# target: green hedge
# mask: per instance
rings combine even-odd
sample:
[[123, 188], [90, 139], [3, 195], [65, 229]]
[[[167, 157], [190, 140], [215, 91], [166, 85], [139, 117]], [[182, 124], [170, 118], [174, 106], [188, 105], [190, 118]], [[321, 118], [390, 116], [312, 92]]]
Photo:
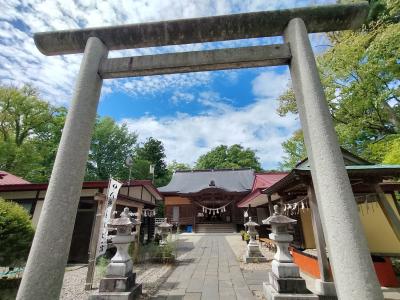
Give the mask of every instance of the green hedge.
[[16, 203], [11, 201], [7, 201], [1, 198], [0, 199], [0, 239], [1, 243], [0, 252], [0, 266], [18, 266], [23, 265], [27, 258], [34, 234], [34, 229], [28, 213], [23, 207]]

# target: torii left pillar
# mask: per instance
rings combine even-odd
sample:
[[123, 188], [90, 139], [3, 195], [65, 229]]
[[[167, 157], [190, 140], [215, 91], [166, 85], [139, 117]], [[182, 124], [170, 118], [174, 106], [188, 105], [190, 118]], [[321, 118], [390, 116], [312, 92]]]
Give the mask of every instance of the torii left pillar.
[[98, 72], [101, 61], [107, 57], [108, 50], [101, 40], [95, 37], [90, 37], [87, 41], [71, 106], [69, 110], [57, 154], [41, 214], [20, 287], [17, 296], [19, 300], [37, 300], [58, 299], [62, 285], [66, 265], [80, 196], [93, 129], [95, 122], [98, 103], [102, 84], [102, 80]]

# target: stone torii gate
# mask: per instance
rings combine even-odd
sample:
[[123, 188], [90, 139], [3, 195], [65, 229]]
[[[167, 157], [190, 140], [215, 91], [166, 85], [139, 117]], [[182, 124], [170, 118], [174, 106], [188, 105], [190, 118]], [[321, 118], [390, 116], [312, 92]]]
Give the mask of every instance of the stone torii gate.
[[[363, 2], [358, 4], [322, 6], [179, 20], [98, 28], [49, 32], [35, 34], [34, 39], [39, 50], [46, 55], [84, 53], [73, 98], [66, 121], [40, 218], [18, 294], [16, 299], [58, 299], [61, 288], [70, 245], [79, 198], [103, 79], [136, 76], [280, 65], [289, 64], [308, 156], [310, 161], [313, 184], [331, 261], [337, 294], [340, 299], [358, 299], [371, 300], [384, 299], [376, 277], [348, 178], [308, 37], [308, 33], [354, 29], [360, 27], [368, 13], [368, 4]], [[107, 58], [108, 51], [113, 50], [275, 36], [284, 35], [285, 44], [275, 45], [118, 58]]]

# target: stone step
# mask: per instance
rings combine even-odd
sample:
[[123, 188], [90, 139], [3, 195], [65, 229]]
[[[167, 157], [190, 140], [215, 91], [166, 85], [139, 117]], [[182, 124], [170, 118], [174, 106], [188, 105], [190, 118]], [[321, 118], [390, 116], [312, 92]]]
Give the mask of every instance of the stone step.
[[195, 230], [196, 233], [231, 233], [236, 232], [236, 225], [234, 224], [197, 224]]

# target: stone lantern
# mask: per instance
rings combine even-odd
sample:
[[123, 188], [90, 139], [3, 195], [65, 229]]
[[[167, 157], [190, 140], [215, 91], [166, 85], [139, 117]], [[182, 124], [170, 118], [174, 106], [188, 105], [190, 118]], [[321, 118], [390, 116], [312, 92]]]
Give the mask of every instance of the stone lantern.
[[166, 220], [163, 220], [165, 221], [158, 225], [159, 230], [160, 228], [161, 239], [159, 242], [159, 244], [161, 247], [167, 244], [167, 240], [166, 240], [171, 229], [173, 225], [168, 223]]
[[132, 228], [141, 223], [135, 220], [131, 221], [129, 209], [126, 207], [120, 215], [120, 218], [111, 219], [107, 226], [117, 230], [116, 235], [111, 236], [111, 240], [118, 250], [107, 267], [107, 269], [105, 277], [101, 279], [98, 294], [91, 295], [90, 299], [97, 300], [101, 299], [120, 300], [125, 299], [130, 300], [141, 294], [142, 290], [142, 285], [135, 282], [136, 274], [132, 272], [133, 268], [133, 263], [131, 258], [128, 253], [129, 246], [135, 239], [136, 233], [132, 233]]
[[278, 299], [318, 299], [318, 296], [314, 295], [306, 288], [306, 284], [304, 279], [300, 277], [299, 267], [293, 263], [292, 257], [288, 250], [289, 244], [293, 239], [292, 235], [288, 233], [288, 226], [291, 224], [295, 224], [297, 221], [281, 214], [279, 205], [274, 205], [274, 214], [265, 220], [263, 220], [263, 224], [271, 225], [273, 233], [269, 234], [269, 238], [277, 243], [277, 251], [272, 262], [272, 272], [269, 272], [268, 281], [263, 283], [264, 296], [269, 300]]
[[250, 236], [250, 240], [248, 244], [246, 254], [245, 254], [243, 259], [245, 263], [247, 263], [266, 262], [267, 260], [262, 254], [258, 243], [256, 239], [256, 236], [257, 232], [255, 228], [255, 227], [260, 225], [253, 221], [251, 217], [249, 217], [249, 221], [243, 225], [249, 230], [247, 232]]

